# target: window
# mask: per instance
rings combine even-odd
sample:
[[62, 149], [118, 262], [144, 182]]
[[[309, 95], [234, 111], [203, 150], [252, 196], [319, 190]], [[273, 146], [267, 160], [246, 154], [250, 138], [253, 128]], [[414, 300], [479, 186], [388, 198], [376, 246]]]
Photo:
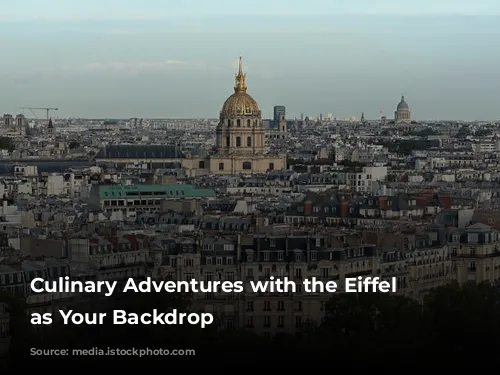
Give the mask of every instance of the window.
[[278, 252], [278, 259], [279, 261], [283, 261], [284, 259], [284, 253], [282, 252]]
[[249, 328], [253, 328], [254, 326], [253, 321], [253, 317], [248, 317], [247, 320], [247, 327]]
[[302, 317], [300, 316], [296, 316], [295, 319], [295, 326], [296, 328], [300, 328], [302, 324]]
[[278, 305], [277, 310], [280, 311], [285, 311], [285, 306], [284, 301], [278, 301]]
[[254, 302], [252, 301], [248, 301], [247, 304], [247, 311], [254, 311]]
[[269, 328], [271, 325], [271, 317], [269, 316], [265, 316], [264, 319], [264, 328]]
[[212, 265], [213, 263], [213, 258], [211, 257], [206, 257], [206, 265]]
[[199, 164], [199, 169], [204, 169], [205, 167], [205, 163], [204, 161], [200, 161]]
[[229, 265], [233, 265], [233, 257], [226, 257], [226, 264]]
[[269, 163], [269, 170], [274, 170], [274, 163]]
[[264, 309], [262, 310], [267, 311], [271, 311], [271, 305], [270, 301], [264, 301]]
[[252, 145], [252, 140], [250, 136], [248, 136], [247, 139], [247, 147], [251, 147]]
[[312, 253], [311, 251], [311, 261], [316, 261], [317, 259], [317, 252], [313, 251]]
[[231, 127], [231, 120], [229, 119], [228, 118], [227, 123], [228, 127]]
[[244, 161], [242, 166], [243, 170], [251, 170], [252, 168], [251, 162], [247, 161], [245, 163]]
[[270, 268], [265, 268], [264, 271], [264, 276], [267, 280], [268, 279], [271, 277], [271, 272]]
[[302, 269], [298, 268], [300, 269], [295, 269], [295, 278], [299, 280], [303, 279], [302, 278]]
[[230, 138], [228, 135], [226, 138], [226, 147], [230, 147]]
[[224, 170], [224, 163], [219, 163], [219, 170]]
[[241, 127], [241, 120], [239, 119], [237, 119], [237, 127]]
[[269, 252], [265, 252], [264, 251], [263, 256], [264, 261], [269, 261], [270, 255], [269, 257]]
[[469, 233], [468, 236], [468, 243], [477, 243], [478, 241], [478, 234], [476, 233]]
[[247, 127], [251, 127], [251, 120], [249, 119], [247, 119]]
[[236, 137], [236, 147], [241, 147], [241, 137], [237, 136], [239, 137]]
[[216, 260], [216, 265], [222, 265], [223, 263], [223, 258], [221, 257], [217, 257]]
[[284, 328], [284, 316], [278, 316], [278, 325], [277, 323], [278, 328]]
[[275, 247], [276, 245], [276, 243], [275, 239], [269, 239], [269, 246], [271, 247]]
[[320, 270], [320, 274], [321, 278], [327, 279], [328, 277], [329, 279], [329, 269], [327, 268], [321, 268]]

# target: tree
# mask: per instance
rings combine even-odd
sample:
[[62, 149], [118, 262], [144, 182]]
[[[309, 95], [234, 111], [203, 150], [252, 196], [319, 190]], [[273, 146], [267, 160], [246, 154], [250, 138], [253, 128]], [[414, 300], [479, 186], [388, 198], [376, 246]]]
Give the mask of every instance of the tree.
[[459, 138], [464, 138], [471, 134], [469, 127], [464, 125], [459, 130], [456, 136]]
[[5, 137], [0, 137], [0, 149], [5, 150], [9, 150], [7, 151], [11, 152], [15, 150], [15, 146], [13, 141], [11, 138]]
[[73, 149], [78, 148], [80, 147], [80, 143], [76, 141], [71, 141], [73, 142], [70, 142], [68, 147], [70, 148], [68, 149]]
[[442, 347], [441, 354], [450, 358], [459, 358], [467, 364], [470, 353], [476, 351], [477, 345], [481, 342], [483, 355], [493, 355], [499, 342], [500, 328], [500, 295], [498, 290], [486, 283], [476, 284], [471, 282], [461, 286], [456, 283], [437, 289], [426, 298], [424, 312], [429, 324], [428, 334], [429, 340], [433, 340], [436, 346]]

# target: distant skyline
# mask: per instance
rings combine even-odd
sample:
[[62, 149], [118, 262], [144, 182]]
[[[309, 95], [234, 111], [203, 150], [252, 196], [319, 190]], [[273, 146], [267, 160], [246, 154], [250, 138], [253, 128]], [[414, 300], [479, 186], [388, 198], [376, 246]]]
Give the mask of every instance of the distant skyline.
[[247, 75], [248, 93], [256, 99], [265, 117], [272, 117], [273, 105], [286, 105], [288, 118], [332, 113], [336, 117], [360, 116], [362, 111], [368, 119], [379, 118], [381, 109], [390, 119], [402, 94], [410, 106], [413, 118], [419, 120], [492, 120], [500, 118], [500, 51], [496, 48], [500, 35], [500, 2], [496, 1], [390, 1], [361, 0], [341, 1], [269, 1], [256, 4], [240, 1], [116, 1], [18, 0], [0, 13], [0, 38], [3, 48], [3, 57], [0, 61], [0, 112], [16, 114], [21, 106], [58, 107], [57, 117], [126, 118], [130, 117], [173, 118], [217, 118], [224, 100], [231, 94], [237, 58], [241, 55]]

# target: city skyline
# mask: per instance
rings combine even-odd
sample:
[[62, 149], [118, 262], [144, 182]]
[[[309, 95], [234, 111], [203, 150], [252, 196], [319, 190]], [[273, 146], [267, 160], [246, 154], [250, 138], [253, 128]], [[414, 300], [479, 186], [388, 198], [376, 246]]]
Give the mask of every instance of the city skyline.
[[[188, 2], [190, 6], [150, 1], [141, 13], [133, 2], [118, 7], [110, 0], [71, 9], [57, 1], [50, 2], [57, 11], [39, 10], [34, 2], [22, 1], [1, 16], [0, 33], [4, 48], [13, 52], [0, 62], [0, 80], [4, 88], [0, 96], [0, 111], [15, 114], [20, 106], [59, 107], [56, 117], [121, 118], [217, 118], [224, 99], [232, 92], [237, 57], [243, 55], [249, 93], [257, 100], [264, 117], [271, 118], [274, 105], [285, 105], [288, 118], [299, 117], [301, 112], [310, 116], [331, 113], [338, 118], [364, 115], [369, 119], [379, 118], [381, 110], [391, 119], [401, 94], [405, 94], [415, 120], [494, 120], [500, 118], [500, 112], [497, 108], [500, 73], [496, 68], [500, 61], [500, 52], [491, 49], [500, 33], [498, 4], [487, 1], [475, 5], [468, 1], [432, 3], [409, 1], [403, 9], [391, 7], [392, 1], [374, 2], [359, 1], [336, 8], [323, 1], [312, 1], [306, 9], [300, 2], [270, 2], [269, 7], [253, 6], [249, 17], [239, 18], [247, 10], [238, 6], [239, 2], [216, 2], [210, 7], [196, 1]], [[189, 12], [194, 6], [197, 10], [196, 16]]]

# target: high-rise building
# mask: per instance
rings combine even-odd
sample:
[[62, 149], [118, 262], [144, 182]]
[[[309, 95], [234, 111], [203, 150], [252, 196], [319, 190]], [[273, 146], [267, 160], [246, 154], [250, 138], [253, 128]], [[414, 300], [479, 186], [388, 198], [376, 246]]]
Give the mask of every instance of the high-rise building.
[[286, 115], [286, 111], [285, 106], [284, 106], [278, 105], [280, 106], [274, 106], [274, 114], [273, 118], [274, 122], [274, 126], [277, 127], [280, 122], [281, 121], [285, 120]]

